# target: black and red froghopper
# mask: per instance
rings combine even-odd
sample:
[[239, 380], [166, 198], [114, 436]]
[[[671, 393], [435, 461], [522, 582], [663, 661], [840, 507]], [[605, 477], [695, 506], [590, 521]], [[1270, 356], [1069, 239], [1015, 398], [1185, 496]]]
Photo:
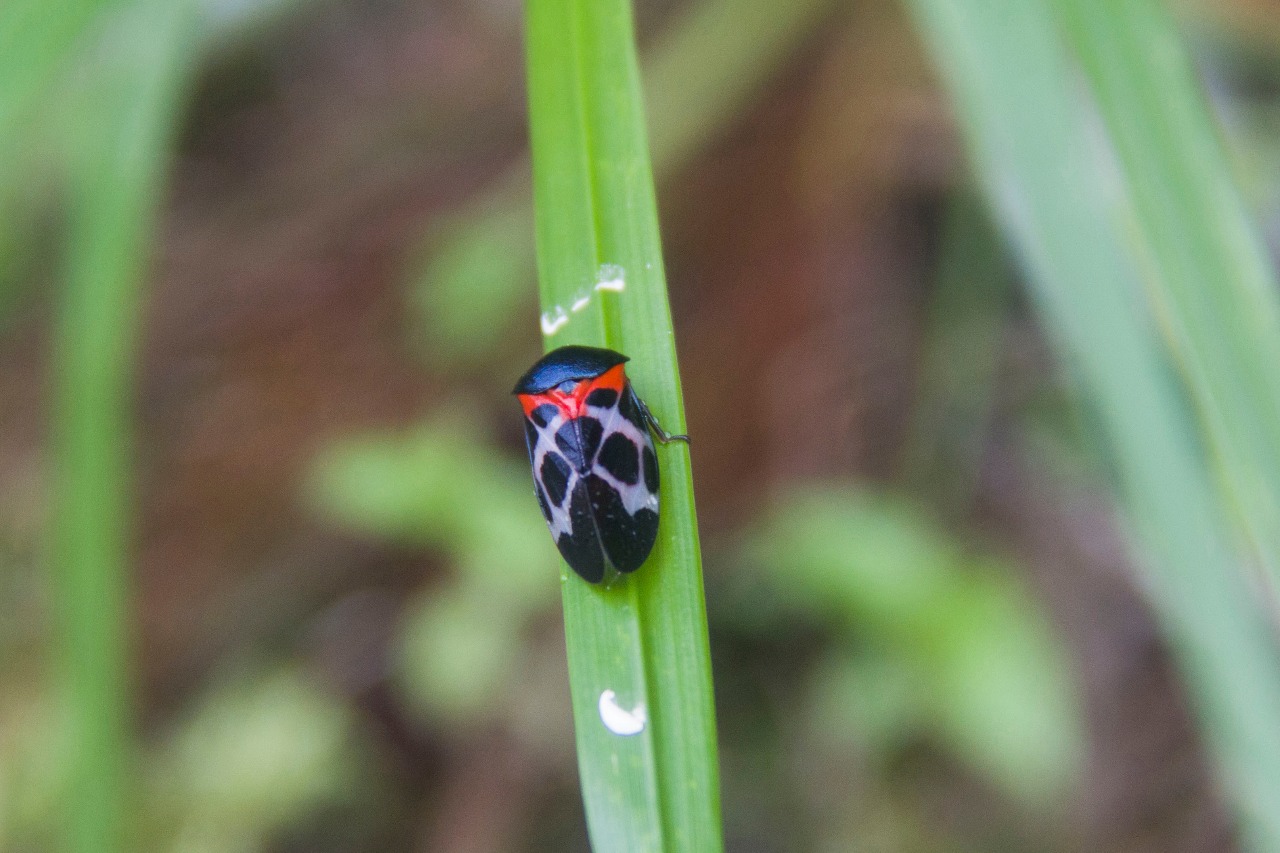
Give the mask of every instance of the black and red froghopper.
[[524, 409], [527, 444], [537, 498], [557, 547], [569, 566], [587, 582], [600, 583], [610, 568], [625, 574], [636, 570], [645, 562], [657, 537], [659, 513], [659, 469], [651, 434], [663, 442], [689, 439], [665, 433], [632, 388], [623, 367], [628, 357], [609, 349], [566, 345], [544, 356], [519, 380], [514, 390]]

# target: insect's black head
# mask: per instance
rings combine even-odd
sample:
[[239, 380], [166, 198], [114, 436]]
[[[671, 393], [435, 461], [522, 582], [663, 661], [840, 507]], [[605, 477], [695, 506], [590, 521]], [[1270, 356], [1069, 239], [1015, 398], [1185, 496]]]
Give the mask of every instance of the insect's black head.
[[542, 357], [520, 379], [513, 390], [513, 394], [535, 394], [544, 392], [562, 383], [595, 378], [603, 374], [612, 368], [629, 360], [628, 357], [609, 349], [575, 345], [570, 345], [556, 349]]

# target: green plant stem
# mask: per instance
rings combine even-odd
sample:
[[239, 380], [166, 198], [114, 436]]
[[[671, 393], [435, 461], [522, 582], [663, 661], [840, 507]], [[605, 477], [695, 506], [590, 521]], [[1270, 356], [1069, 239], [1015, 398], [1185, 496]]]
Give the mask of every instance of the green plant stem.
[[1096, 131], [1049, 4], [1042, 1], [999, 6], [978, 0], [915, 0], [912, 4], [948, 84], [977, 168], [1006, 233], [1021, 254], [1035, 301], [1065, 361], [1073, 370], [1112, 452], [1110, 459], [1147, 559], [1152, 592], [1192, 689], [1210, 741], [1222, 761], [1250, 835], [1259, 849], [1280, 851], [1280, 660], [1270, 616], [1246, 576], [1228, 521], [1230, 509], [1218, 500], [1200, 435], [1167, 350], [1143, 303], [1142, 274], [1152, 262], [1143, 246], [1121, 239], [1111, 216], [1115, 182], [1099, 156]]
[[[630, 10], [627, 0], [532, 0], [528, 5], [528, 64], [540, 295], [546, 316], [567, 318], [548, 335], [547, 347], [577, 342], [611, 347], [633, 357], [627, 368], [634, 385], [669, 431], [683, 432], [684, 423], [672, 328], [667, 300]], [[712, 853], [722, 848], [709, 651], [688, 449], [681, 443], [658, 448], [662, 470], [661, 523], [656, 548], [642, 569], [608, 587], [595, 587], [562, 570], [565, 624], [581, 783], [593, 847], [597, 851], [681, 851]], [[643, 709], [646, 722], [642, 732], [625, 738], [605, 727], [599, 709], [607, 690], [624, 710]], [[620, 282], [622, 290], [596, 287], [599, 282]]]
[[48, 92], [55, 77], [66, 65], [76, 44], [101, 10], [110, 4], [105, 0], [6, 0], [0, 7], [0, 78], [6, 82], [0, 89], [0, 153], [5, 157], [0, 162], [0, 188], [20, 176], [11, 172], [12, 156], [23, 126], [39, 107], [41, 96]]
[[1238, 515], [1273, 586], [1280, 584], [1280, 352], [1280, 289], [1258, 232], [1250, 220], [1187, 52], [1164, 4], [1150, 0], [1056, 0], [1066, 31], [1087, 74], [1118, 157], [1122, 204], [1112, 214], [1136, 242], [1143, 265], [1145, 291], [1188, 390], [1203, 433], [1220, 469], [1219, 483], [1234, 514]]
[[151, 0], [111, 23], [132, 37], [128, 51], [104, 55], [83, 98], [72, 134], [71, 215], [65, 282], [55, 331], [53, 437], [53, 564], [60, 629], [60, 666], [71, 774], [64, 827], [69, 851], [112, 853], [131, 847], [128, 808], [130, 741], [128, 718], [127, 589], [128, 539], [131, 504], [128, 482], [132, 372], [149, 239], [166, 171], [175, 104], [190, 52], [191, 17], [186, 3]]

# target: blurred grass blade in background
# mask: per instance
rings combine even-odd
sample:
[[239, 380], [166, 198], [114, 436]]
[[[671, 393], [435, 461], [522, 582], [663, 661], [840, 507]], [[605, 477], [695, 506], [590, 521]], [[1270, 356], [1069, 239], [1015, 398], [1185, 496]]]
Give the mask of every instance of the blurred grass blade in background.
[[32, 216], [32, 198], [47, 190], [42, 181], [51, 168], [33, 152], [43, 149], [41, 134], [47, 127], [49, 92], [65, 70], [102, 7], [110, 5], [103, 0], [8, 0], [0, 4], [0, 113], [0, 221], [5, 224], [0, 230], [0, 332], [8, 320], [8, 311], [25, 283], [29, 269], [36, 216]]
[[[1151, 586], [1205, 724], [1257, 849], [1280, 851], [1280, 667], [1270, 613], [1260, 605], [1228, 526], [1232, 506], [1219, 500], [1184, 389], [1144, 302], [1141, 274], [1173, 262], [1148, 257], [1160, 247], [1123, 241], [1112, 213], [1114, 179], [1092, 115], [1079, 98], [1079, 84], [1050, 6], [1044, 2], [995, 6], [978, 0], [914, 0], [912, 5], [953, 96], [956, 112], [986, 190], [1009, 239], [1020, 253], [1040, 312], [1108, 440], [1112, 463], [1138, 535], [1148, 554]], [[1261, 367], [1268, 349], [1237, 342], [1235, 354], [1221, 354], [1216, 383], [1228, 383]], [[1197, 166], [1164, 161], [1166, 173], [1152, 177], [1174, 187], [1190, 179], [1176, 171]], [[1187, 288], [1202, 304], [1212, 302], [1221, 282], [1204, 280]], [[1182, 95], [1175, 82], [1152, 84], [1149, 95], [1176, 99]], [[1213, 216], [1213, 209], [1181, 211], [1183, 217]], [[1259, 282], [1258, 270], [1241, 270], [1241, 280]], [[1247, 236], [1220, 233], [1219, 240], [1242, 241]], [[1165, 203], [1186, 205], [1190, 197], [1178, 196]], [[1115, 15], [1117, 7], [1109, 5], [1100, 15]], [[1230, 370], [1228, 358], [1243, 360]]]
[[[684, 422], [628, 0], [532, 0], [528, 5], [528, 65], [539, 281], [547, 348], [573, 343], [612, 347], [633, 358], [627, 369], [638, 391], [668, 430], [681, 433]], [[608, 588], [593, 587], [562, 570], [564, 613], [580, 778], [595, 853], [660, 850], [711, 853], [722, 848], [714, 715], [706, 618], [688, 449], [678, 442], [658, 449], [663, 474], [661, 524], [657, 544], [645, 566]], [[619, 708], [642, 728], [626, 737], [607, 725]]]
[[1112, 212], [1114, 223], [1138, 242], [1147, 294], [1194, 403], [1201, 430], [1221, 468], [1219, 484], [1227, 492], [1224, 501], [1241, 519], [1273, 588], [1280, 582], [1280, 304], [1275, 273], [1236, 183], [1187, 51], [1166, 8], [1153, 0], [1129, 0], [1120, 4], [1096, 0], [1056, 0], [1065, 28], [1088, 78], [1117, 156], [1125, 206]]
[[[700, 0], [678, 17], [645, 52], [643, 86], [651, 131], [649, 148], [655, 172], [662, 177], [680, 169], [719, 132], [741, 115], [749, 102], [836, 4], [834, 0]], [[521, 162], [432, 236], [436, 247], [412, 287], [421, 320], [431, 331], [420, 337], [434, 348], [433, 354], [470, 358], [489, 352], [503, 340], [534, 272], [533, 212], [528, 203], [528, 165]]]
[[151, 249], [150, 239], [167, 172], [175, 115], [193, 52], [194, 19], [188, 2], [150, 0], [126, 7], [123, 14], [103, 23], [107, 27], [72, 97], [67, 144], [71, 151], [69, 183], [70, 217], [64, 285], [55, 332], [53, 434], [53, 566], [60, 635], [60, 661], [71, 775], [64, 825], [70, 850], [103, 853], [131, 848], [133, 842], [127, 803], [132, 785], [127, 653], [129, 539], [133, 504], [129, 487], [134, 352], [141, 309], [141, 286]]
[[922, 493], [936, 492], [943, 511], [954, 512], [970, 504], [977, 488], [983, 451], [1000, 372], [1004, 324], [1008, 314], [1013, 284], [1005, 249], [976, 189], [968, 186], [953, 192], [943, 221], [940, 253], [927, 315], [923, 349], [920, 359], [918, 399], [903, 457], [904, 479]]
[[111, 5], [103, 0], [6, 0], [0, 7], [0, 79], [5, 82], [0, 88], [0, 187], [18, 178], [13, 168], [13, 148], [20, 143], [23, 128], [33, 117], [54, 80], [67, 63], [82, 36], [100, 10]]

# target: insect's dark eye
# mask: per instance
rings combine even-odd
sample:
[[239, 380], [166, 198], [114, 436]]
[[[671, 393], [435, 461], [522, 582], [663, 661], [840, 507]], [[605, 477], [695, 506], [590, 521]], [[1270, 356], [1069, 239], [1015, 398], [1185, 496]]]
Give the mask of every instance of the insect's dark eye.
[[566, 380], [555, 387], [561, 392], [568, 395], [573, 394], [580, 382], [576, 380]]

